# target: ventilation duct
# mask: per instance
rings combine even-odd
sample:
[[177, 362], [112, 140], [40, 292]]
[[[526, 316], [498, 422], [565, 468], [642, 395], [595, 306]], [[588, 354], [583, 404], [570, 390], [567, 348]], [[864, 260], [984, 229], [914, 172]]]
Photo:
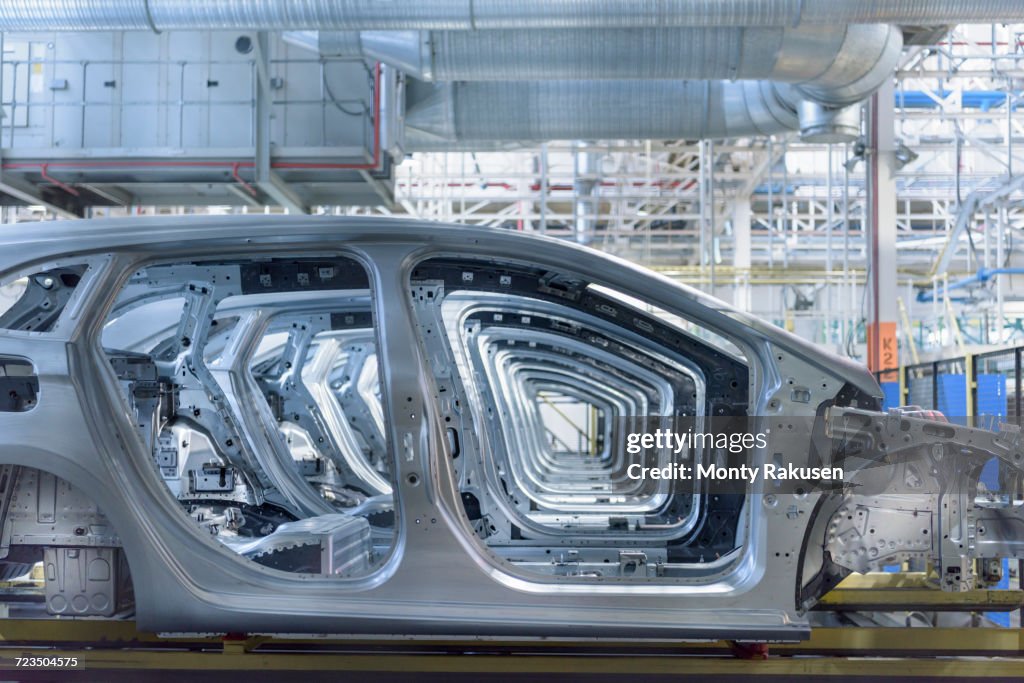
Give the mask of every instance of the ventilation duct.
[[406, 129], [409, 152], [452, 144], [465, 148], [496, 141], [529, 141], [597, 139], [676, 139], [721, 138], [777, 134], [798, 129], [796, 106], [801, 97], [789, 86], [761, 81], [602, 81], [549, 81], [467, 82], [436, 84], [410, 83], [407, 89]]
[[315, 44], [323, 55], [363, 57], [389, 64], [422, 81], [574, 80], [579, 79], [691, 79], [768, 80], [800, 84], [808, 97], [832, 105], [859, 101], [878, 86], [880, 73], [889, 73], [897, 64], [902, 47], [902, 32], [896, 27], [878, 24], [799, 28], [668, 28], [658, 29], [542, 30], [355, 32], [321, 32], [319, 39], [306, 38], [305, 44]]
[[[875, 91], [896, 66], [902, 49], [902, 33], [888, 25], [854, 25], [821, 30], [793, 29], [674, 29], [599, 31], [375, 32], [326, 32], [319, 37], [321, 49], [338, 49], [342, 54], [380, 59], [417, 77], [453, 82], [434, 88], [411, 85], [406, 116], [408, 150], [474, 146], [485, 142], [612, 138], [665, 139], [765, 135], [800, 129], [805, 140], [817, 142], [851, 141], [859, 133], [859, 109], [850, 107]], [[728, 76], [729, 82], [704, 80]]]
[[804, 100], [798, 104], [798, 112], [800, 135], [802, 141], [812, 143], [838, 143], [851, 142], [859, 136], [861, 120], [859, 107], [854, 106], [838, 109], [831, 109], [811, 100]]
[[925, 24], [1024, 18], [1024, 2], [1017, 0], [753, 0], [497, 0], [75, 0], [0, 0], [0, 30], [178, 29], [300, 30], [287, 39], [328, 54], [346, 54], [384, 61], [412, 75], [445, 83], [435, 88], [411, 87], [406, 116], [408, 149], [486, 147], [553, 139], [640, 138], [661, 139], [766, 135], [799, 129], [812, 140], [848, 139], [856, 133], [856, 110], [843, 109], [869, 95], [890, 75], [902, 48], [901, 32], [892, 23]]
[[797, 26], [803, 24], [826, 26], [856, 23], [935, 24], [1024, 21], [1024, 3], [1019, 0], [777, 0], [535, 0], [313, 0], [0, 0], [0, 31], [157, 30], [186, 29], [289, 30], [318, 29], [353, 30], [453, 30], [523, 28], [649, 28], [679, 26]]

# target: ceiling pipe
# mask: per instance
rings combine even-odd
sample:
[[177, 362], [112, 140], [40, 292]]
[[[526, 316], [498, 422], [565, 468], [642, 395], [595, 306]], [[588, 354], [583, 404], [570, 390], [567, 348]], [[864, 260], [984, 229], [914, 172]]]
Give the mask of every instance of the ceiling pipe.
[[[406, 149], [413, 152], [441, 149], [486, 149], [499, 142], [616, 138], [661, 139], [770, 135], [798, 129], [808, 142], [847, 142], [859, 135], [860, 110], [854, 105], [872, 93], [896, 68], [902, 49], [902, 31], [889, 25], [859, 25], [817, 29], [731, 29], [713, 30], [675, 29], [598, 31], [378, 32], [309, 32], [285, 38], [302, 46], [316, 45], [321, 54], [380, 59], [421, 80], [445, 81], [436, 87], [410, 82], [406, 116]], [[728, 81], [709, 80], [726, 75]]]
[[1024, 21], [1024, 4], [1019, 0], [751, 0], [519, 0], [512, 2], [505, 0], [298, 0], [0, 0], [0, 31], [169, 30], [305, 30], [459, 30], [519, 28], [652, 28], [674, 26], [797, 26], [804, 24], [824, 26], [853, 23], [934, 24]]
[[[719, 0], [521, 0], [513, 4], [503, 0], [228, 0], [0, 0], [0, 30], [153, 30], [178, 29], [341, 30], [333, 36], [316, 35], [316, 45], [385, 61], [422, 78], [452, 81], [409, 100], [407, 147], [439, 145], [457, 146], [555, 139], [631, 138], [660, 139], [768, 135], [800, 128], [817, 139], [848, 138], [854, 129], [853, 112], [842, 110], [867, 96], [890, 75], [902, 48], [901, 31], [893, 26], [848, 24], [904, 21], [916, 24], [955, 21], [956, 16], [983, 21], [989, 12], [1004, 19], [1024, 10], [1021, 0], [932, 0], [926, 4], [916, 0]], [[609, 29], [584, 31], [502, 31], [497, 29]]]
[[495, 141], [528, 141], [602, 139], [679, 139], [720, 138], [777, 134], [799, 128], [794, 106], [785, 97], [799, 99], [788, 86], [754, 81], [645, 81], [523, 81], [426, 84], [413, 81], [407, 85], [406, 148], [410, 151], [420, 151], [452, 142], [471, 148], [473, 143], [485, 143], [484, 148]]
[[885, 24], [789, 28], [691, 28], [564, 30], [285, 32], [285, 41], [316, 49], [325, 56], [359, 57], [387, 63], [422, 81], [506, 81], [601, 79], [690, 79], [767, 80], [797, 84], [806, 98], [832, 106], [860, 101], [876, 89], [880, 74], [890, 74], [898, 62], [903, 45], [901, 29]]

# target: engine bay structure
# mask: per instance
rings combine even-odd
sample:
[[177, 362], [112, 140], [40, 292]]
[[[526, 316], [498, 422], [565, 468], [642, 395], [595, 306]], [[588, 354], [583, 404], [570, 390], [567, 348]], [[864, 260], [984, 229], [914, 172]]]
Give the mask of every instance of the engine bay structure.
[[[372, 633], [604, 636], [800, 640], [810, 632], [807, 611], [846, 576], [909, 560], [930, 563], [949, 592], [991, 584], [993, 560], [1021, 556], [1019, 493], [997, 499], [978, 497], [980, 469], [995, 457], [1008, 481], [1019, 482], [1024, 445], [1016, 427], [988, 431], [909, 411], [880, 411], [881, 390], [868, 371], [686, 287], [590, 250], [543, 238], [408, 221], [269, 217], [187, 220], [178, 218], [41, 224], [34, 232], [9, 233], [0, 242], [0, 280], [24, 291], [0, 317], [0, 565], [8, 577], [44, 561], [47, 611], [53, 616], [135, 617], [142, 628], [165, 632]], [[670, 432], [689, 436], [650, 445]]]

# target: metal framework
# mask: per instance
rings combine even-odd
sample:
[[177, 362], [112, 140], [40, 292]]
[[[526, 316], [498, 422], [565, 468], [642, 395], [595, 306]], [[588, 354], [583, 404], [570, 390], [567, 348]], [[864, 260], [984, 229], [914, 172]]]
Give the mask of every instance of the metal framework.
[[[861, 148], [857, 145], [812, 145], [784, 137], [765, 140], [549, 143], [538, 148], [496, 152], [416, 154], [397, 170], [396, 197], [400, 212], [422, 218], [541, 233], [574, 239], [656, 268], [838, 350], [863, 358], [863, 282], [867, 265], [863, 221], [866, 193]], [[1019, 87], [1024, 50], [1021, 25], [964, 25], [939, 38], [937, 44], [910, 47], [898, 72], [894, 103], [898, 142], [897, 209], [886, 221], [896, 221], [900, 295], [915, 329], [926, 325], [921, 351], [953, 345], [952, 325], [930, 323], [945, 316], [945, 283], [955, 283], [983, 268], [991, 270], [1014, 263], [1013, 238], [1024, 226], [1017, 173], [1024, 168], [1024, 118]], [[1021, 310], [1012, 293], [1010, 272], [975, 281], [965, 301], [961, 291], [952, 296], [952, 319], [978, 343], [1000, 343], [1017, 337]], [[957, 219], [971, 194], [993, 197], [971, 215], [968, 231], [956, 232]], [[917, 300], [922, 284], [938, 291], [939, 316], [935, 305]], [[955, 237], [944, 272], [933, 269], [952, 233]]]

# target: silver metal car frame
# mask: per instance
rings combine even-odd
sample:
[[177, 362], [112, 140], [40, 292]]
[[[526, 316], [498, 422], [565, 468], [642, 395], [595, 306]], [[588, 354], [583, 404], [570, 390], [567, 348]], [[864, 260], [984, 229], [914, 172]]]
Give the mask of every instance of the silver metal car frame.
[[[659, 580], [541, 576], [516, 567], [481, 544], [465, 514], [449, 456], [436, 367], [427, 356], [420, 324], [428, 304], [417, 299], [412, 270], [429, 259], [471, 259], [480, 269], [490, 262], [499, 273], [508, 263], [543, 269], [610, 287], [692, 321], [737, 344], [748, 362], [748, 414], [814, 419], [820, 406], [845, 394], [855, 409], [833, 411], [833, 426], [865, 409], [859, 429], [887, 418], [877, 411], [880, 390], [868, 371], [706, 296], [624, 262], [561, 242], [499, 231], [393, 220], [246, 216], [196, 219], [170, 218], [50, 223], [0, 236], [0, 279], [27, 276], [58, 265], [88, 265], [56, 323], [47, 331], [0, 330], [0, 356], [29, 359], [39, 378], [38, 404], [29, 412], [0, 413], [0, 464], [35, 468], [59, 476], [98, 504], [117, 532], [130, 566], [139, 628], [175, 632], [375, 633], [760, 639], [801, 639], [808, 633], [806, 588], [823, 565], [829, 514], [850, 504], [843, 495], [813, 493], [766, 495], [756, 483], [747, 488], [736, 553]], [[185, 516], [152, 467], [151, 456], [127, 413], [119, 383], [100, 344], [103, 324], [128, 279], [147, 263], [222, 261], [229, 258], [327, 257], [333, 253], [355, 259], [365, 267], [371, 283], [388, 437], [394, 451], [397, 538], [391, 553], [375, 573], [356, 579], [280, 573], [245, 560], [204, 534]], [[807, 432], [772, 431], [768, 451], [805, 453], [811, 436]], [[1019, 460], [1019, 440], [1005, 447], [1007, 463]], [[965, 439], [956, 428], [948, 439]]]

